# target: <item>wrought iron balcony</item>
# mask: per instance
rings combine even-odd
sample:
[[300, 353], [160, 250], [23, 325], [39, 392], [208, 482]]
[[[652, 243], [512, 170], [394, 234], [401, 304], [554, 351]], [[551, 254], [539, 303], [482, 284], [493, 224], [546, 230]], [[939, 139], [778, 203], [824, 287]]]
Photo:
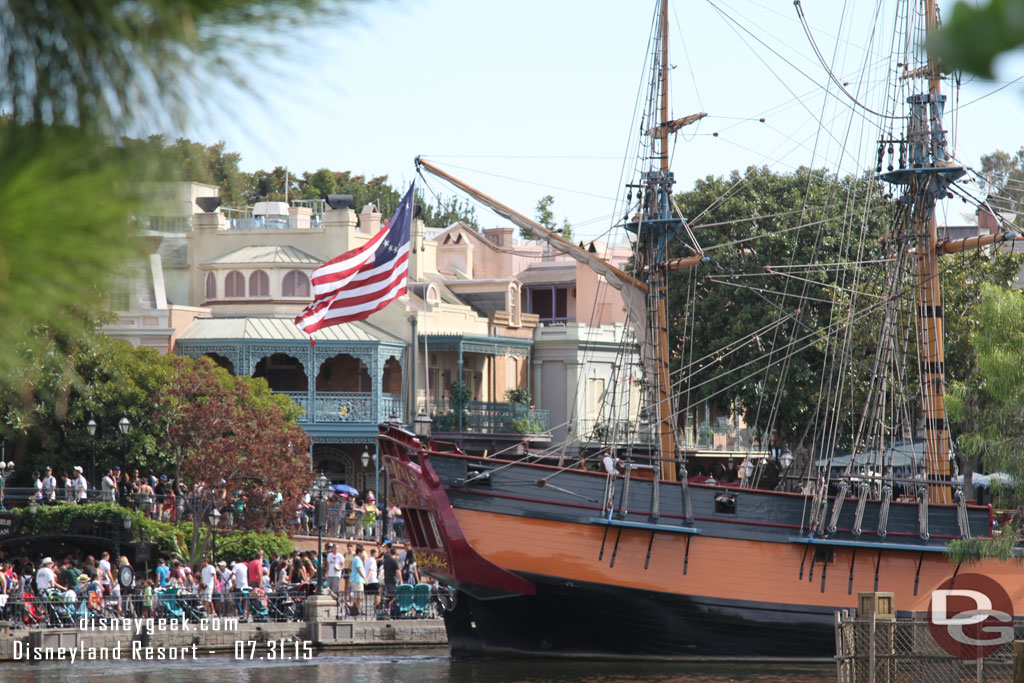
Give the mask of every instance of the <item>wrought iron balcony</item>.
[[299, 418], [299, 424], [322, 423], [358, 423], [377, 424], [393, 416], [404, 421], [404, 404], [401, 396], [387, 393], [376, 395], [370, 392], [313, 392], [312, 397], [312, 410], [309, 393], [305, 392], [278, 392], [288, 396], [305, 411]]
[[461, 407], [448, 401], [431, 402], [430, 411], [433, 431], [442, 432], [503, 433], [514, 434], [546, 434], [550, 428], [550, 416], [548, 410], [531, 408], [518, 403], [468, 401]]

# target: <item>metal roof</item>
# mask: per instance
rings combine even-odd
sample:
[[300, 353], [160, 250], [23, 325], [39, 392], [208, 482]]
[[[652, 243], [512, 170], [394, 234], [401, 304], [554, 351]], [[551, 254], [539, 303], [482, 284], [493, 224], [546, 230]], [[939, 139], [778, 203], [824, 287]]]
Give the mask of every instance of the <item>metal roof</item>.
[[319, 266], [324, 260], [291, 246], [252, 245], [237, 249], [205, 262], [203, 265], [269, 264], [281, 264]]
[[[208, 341], [233, 339], [286, 341], [284, 340], [308, 341], [309, 336], [298, 328], [291, 317], [249, 316], [245, 317], [214, 317], [197, 319], [178, 337], [179, 341], [197, 340]], [[357, 321], [325, 328], [315, 333], [314, 337], [318, 343], [325, 341], [380, 341], [405, 343], [405, 341], [366, 321]]]
[[517, 275], [517, 279], [524, 285], [557, 284], [568, 284], [575, 283], [577, 276], [576, 262], [557, 262], [553, 264], [535, 264], [522, 271]]

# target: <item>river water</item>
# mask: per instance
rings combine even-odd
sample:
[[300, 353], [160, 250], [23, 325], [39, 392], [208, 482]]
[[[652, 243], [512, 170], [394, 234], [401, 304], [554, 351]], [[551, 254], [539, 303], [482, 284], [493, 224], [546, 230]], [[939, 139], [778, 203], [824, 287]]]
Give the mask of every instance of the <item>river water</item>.
[[438, 649], [425, 654], [393, 654], [325, 655], [295, 662], [237, 661], [224, 657], [202, 658], [195, 662], [76, 662], [0, 663], [0, 679], [5, 683], [184, 683], [212, 681], [219, 683], [391, 683], [395, 682], [438, 683], [451, 681], [458, 683], [607, 683], [653, 681], [662, 683], [699, 681], [708, 682], [806, 683], [835, 680], [835, 665], [829, 663], [787, 664], [758, 664], [739, 662], [706, 664], [520, 661], [453, 662]]

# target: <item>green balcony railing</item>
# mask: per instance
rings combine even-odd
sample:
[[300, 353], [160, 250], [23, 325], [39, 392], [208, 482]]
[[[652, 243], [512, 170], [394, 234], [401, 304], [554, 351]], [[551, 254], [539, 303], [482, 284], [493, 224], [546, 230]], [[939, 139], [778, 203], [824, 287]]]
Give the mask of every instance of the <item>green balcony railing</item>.
[[431, 402], [430, 409], [433, 430], [443, 432], [501, 433], [516, 434], [546, 434], [550, 428], [550, 418], [548, 410], [530, 408], [524, 404], [493, 402], [467, 402], [461, 407], [446, 401]]

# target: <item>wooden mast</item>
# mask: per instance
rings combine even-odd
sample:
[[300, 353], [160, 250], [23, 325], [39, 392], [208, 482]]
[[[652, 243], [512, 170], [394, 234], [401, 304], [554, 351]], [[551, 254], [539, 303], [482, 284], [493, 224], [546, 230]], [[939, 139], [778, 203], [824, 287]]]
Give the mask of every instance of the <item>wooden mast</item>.
[[[674, 482], [677, 478], [677, 467], [674, 461], [677, 455], [676, 442], [676, 422], [675, 407], [671, 397], [671, 379], [669, 367], [669, 344], [667, 314], [667, 271], [661, 262], [652, 267], [652, 308], [651, 315], [655, 325], [657, 357], [657, 378], [659, 441], [661, 462], [661, 478]], [[668, 137], [669, 133], [668, 48], [668, 0], [662, 0], [660, 19], [661, 56], [660, 63], [660, 125], [657, 132], [659, 142], [660, 170], [663, 178], [669, 178], [669, 158]], [[671, 182], [661, 189], [668, 194], [672, 191]]]
[[[938, 239], [935, 209], [937, 200], [945, 196], [951, 183], [965, 171], [947, 158], [946, 137], [942, 125], [945, 98], [942, 94], [940, 67], [936, 58], [929, 55], [926, 67], [907, 75], [928, 77], [928, 91], [908, 97], [911, 109], [904, 143], [910, 158], [901, 157], [901, 168], [879, 175], [885, 181], [908, 186], [902, 201], [908, 205], [911, 237], [917, 240], [915, 282], [917, 306], [918, 357], [921, 378], [922, 416], [926, 441], [925, 466], [929, 481], [928, 493], [930, 502], [947, 503], [952, 501], [950, 482], [950, 441], [944, 403], [945, 388], [942, 293], [938, 263], [940, 253], [948, 253], [957, 248]], [[923, 0], [927, 35], [937, 28], [936, 0]]]

